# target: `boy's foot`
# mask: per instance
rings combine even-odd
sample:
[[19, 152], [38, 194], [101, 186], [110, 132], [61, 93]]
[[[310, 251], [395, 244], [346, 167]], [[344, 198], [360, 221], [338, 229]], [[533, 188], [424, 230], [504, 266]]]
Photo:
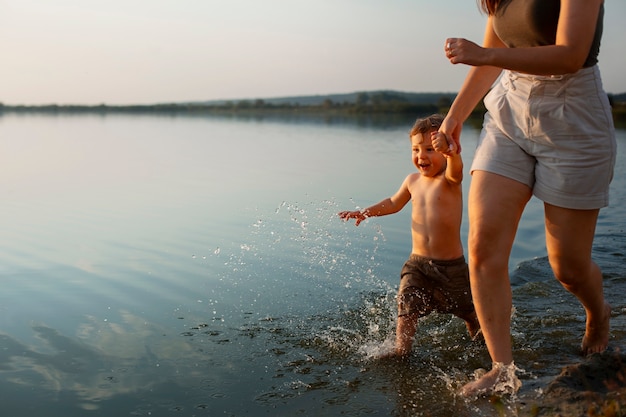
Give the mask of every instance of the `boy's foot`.
[[610, 325], [611, 307], [608, 303], [605, 303], [604, 312], [604, 316], [601, 321], [597, 323], [593, 323], [587, 318], [585, 334], [582, 341], [581, 348], [583, 355], [589, 355], [593, 353], [600, 353], [606, 350], [608, 345]]
[[486, 373], [476, 380], [469, 383], [462, 387], [459, 394], [467, 398], [474, 398], [482, 395], [499, 394], [504, 395], [508, 394], [511, 395], [516, 393], [521, 386], [521, 382], [515, 374], [516, 367], [513, 363], [506, 365], [502, 363], [494, 363], [491, 371]]

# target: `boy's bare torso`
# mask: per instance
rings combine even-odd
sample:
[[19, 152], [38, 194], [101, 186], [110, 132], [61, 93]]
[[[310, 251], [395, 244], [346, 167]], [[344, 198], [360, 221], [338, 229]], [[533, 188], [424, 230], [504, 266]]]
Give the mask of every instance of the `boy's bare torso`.
[[411, 196], [412, 208], [411, 222], [412, 240], [412, 253], [421, 256], [441, 260], [456, 259], [463, 255], [463, 247], [460, 236], [460, 227], [462, 219], [463, 204], [462, 199], [462, 188], [460, 183], [456, 184], [448, 181], [443, 173], [434, 177], [427, 177], [417, 173], [411, 173], [405, 180], [405, 184]]

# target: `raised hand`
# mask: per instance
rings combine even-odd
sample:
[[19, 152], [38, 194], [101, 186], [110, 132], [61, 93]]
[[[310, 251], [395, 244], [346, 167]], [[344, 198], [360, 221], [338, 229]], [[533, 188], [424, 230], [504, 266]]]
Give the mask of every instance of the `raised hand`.
[[342, 220], [347, 221], [351, 219], [356, 219], [355, 224], [357, 226], [364, 220], [367, 218], [361, 211], [343, 211], [337, 214], [339, 215], [339, 216]]

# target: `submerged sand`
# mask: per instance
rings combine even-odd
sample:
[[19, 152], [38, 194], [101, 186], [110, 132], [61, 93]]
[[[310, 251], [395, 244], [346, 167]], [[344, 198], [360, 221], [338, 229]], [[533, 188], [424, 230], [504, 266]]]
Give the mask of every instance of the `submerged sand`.
[[621, 416], [626, 415], [626, 355], [616, 350], [588, 356], [582, 363], [565, 367], [557, 377], [549, 383], [545, 390], [536, 403], [528, 405], [527, 415], [536, 416], [564, 417], [577, 416]]

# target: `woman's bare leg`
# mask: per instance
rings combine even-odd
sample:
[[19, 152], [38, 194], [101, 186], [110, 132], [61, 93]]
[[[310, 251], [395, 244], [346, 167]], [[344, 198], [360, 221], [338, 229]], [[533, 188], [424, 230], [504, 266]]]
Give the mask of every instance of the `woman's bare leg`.
[[604, 351], [608, 345], [609, 333], [610, 306], [605, 302], [601, 270], [591, 259], [591, 253], [596, 224], [599, 210], [577, 210], [567, 209], [545, 204], [545, 214], [546, 242], [550, 263], [556, 277], [566, 289], [578, 298], [586, 312], [586, 330], [581, 345], [583, 354], [589, 354]]
[[512, 304], [512, 298], [508, 270], [509, 256], [522, 212], [531, 195], [530, 188], [516, 181], [494, 174], [481, 171], [474, 171], [468, 200], [469, 210], [469, 256], [470, 278], [473, 300], [487, 347], [494, 364], [499, 364], [481, 378], [466, 385], [461, 391], [463, 395], [472, 396], [491, 389], [500, 382], [503, 366], [512, 365], [513, 360], [510, 331], [510, 319]]

